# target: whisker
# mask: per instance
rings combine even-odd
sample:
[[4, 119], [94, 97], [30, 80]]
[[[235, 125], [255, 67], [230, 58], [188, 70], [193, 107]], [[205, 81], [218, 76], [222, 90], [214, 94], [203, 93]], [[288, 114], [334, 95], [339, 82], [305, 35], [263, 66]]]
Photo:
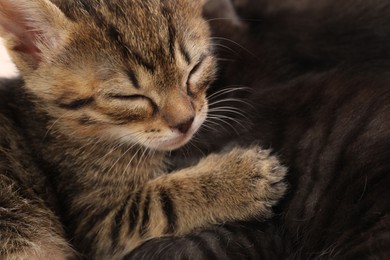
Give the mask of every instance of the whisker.
[[211, 18], [206, 20], [206, 22], [218, 21], [225, 20], [236, 20], [233, 18], [223, 17], [219, 17], [217, 18]]
[[209, 110], [210, 115], [211, 114], [224, 113], [224, 112], [238, 115], [244, 118], [248, 119], [247, 115], [240, 109], [233, 107], [217, 107]]
[[71, 113], [72, 112], [66, 112], [64, 113], [55, 120], [52, 124], [47, 130], [43, 138], [42, 139], [41, 143], [42, 145], [50, 132], [58, 122], [62, 119], [67, 115]]
[[230, 123], [226, 120], [223, 119], [228, 119], [233, 121], [243, 127], [244, 127], [243, 125], [236, 120], [232, 120], [230, 117], [224, 116], [220, 116], [218, 117], [209, 117], [211, 121], [212, 120], [216, 120], [225, 124], [229, 126], [238, 134], [239, 134], [239, 133], [235, 127]]
[[212, 99], [220, 96], [226, 94], [237, 91], [246, 91], [250, 92], [251, 90], [251, 88], [239, 85], [232, 85], [230, 86], [215, 92], [207, 97], [210, 99]]
[[217, 61], [224, 62], [235, 62], [236, 60], [235, 59], [221, 58], [216, 58]]
[[213, 106], [218, 104], [228, 102], [232, 102], [241, 103], [247, 105], [251, 107], [255, 107], [252, 104], [247, 101], [243, 100], [244, 99], [231, 98], [227, 98], [225, 99], [221, 99], [217, 101], [210, 103], [209, 106]]
[[223, 40], [231, 43], [239, 47], [246, 52], [251, 55], [255, 58], [260, 61], [260, 58], [252, 52], [247, 48], [233, 40], [227, 38], [221, 37], [211, 37], [212, 40]]
[[[209, 131], [217, 131], [215, 130], [222, 131], [228, 133], [232, 132], [223, 125], [219, 123], [215, 122], [211, 120], [208, 120], [207, 123], [207, 125], [212, 125], [208, 127]], [[207, 130], [206, 128], [205, 130]], [[214, 126], [216, 127], [213, 127]]]
[[[101, 159], [104, 159], [113, 153], [118, 150], [126, 144], [126, 142], [122, 142], [120, 143], [119, 143], [112, 147], [111, 151], [104, 155]], [[113, 142], [115, 142], [119, 141], [119, 140], [129, 136], [135, 136], [135, 133], [130, 133], [132, 134], [127, 134], [120, 137], [114, 140]], [[138, 137], [139, 136], [141, 135], [141, 132], [136, 132]]]
[[[137, 150], [127, 164], [123, 172], [126, 173], [129, 167], [138, 154], [138, 153], [140, 150], [141, 149], [137, 149]], [[136, 172], [135, 170], [134, 172]]]
[[108, 171], [108, 172], [112, 172], [111, 171], [119, 162], [129, 151], [137, 145], [139, 144], [136, 142], [127, 149], [126, 149], [124, 153], [120, 156], [119, 157], [113, 164]]
[[201, 156], [204, 157], [206, 156], [204, 152], [197, 146], [196, 146], [194, 142], [190, 142], [192, 143], [188, 143], [191, 145], [199, 151], [201, 151], [199, 152], [203, 155]]
[[219, 17], [207, 19], [206, 22], [221, 21], [240, 21], [257, 22], [261, 22], [264, 20], [260, 19], [255, 19], [245, 18], [241, 18], [237, 16], [234, 16], [234, 18], [226, 17]]
[[217, 47], [221, 47], [225, 50], [227, 50], [231, 53], [237, 56], [238, 58], [239, 54], [237, 51], [235, 51], [231, 48], [225, 45], [217, 43], [212, 43], [209, 45]]

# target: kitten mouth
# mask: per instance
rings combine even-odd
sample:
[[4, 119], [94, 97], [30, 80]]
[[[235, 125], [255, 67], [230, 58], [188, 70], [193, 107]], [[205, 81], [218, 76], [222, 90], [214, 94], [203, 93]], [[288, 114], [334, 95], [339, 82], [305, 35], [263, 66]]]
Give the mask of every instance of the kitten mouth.
[[183, 146], [188, 143], [199, 129], [202, 124], [204, 121], [204, 119], [197, 119], [188, 131], [187, 133], [174, 133], [174, 137], [168, 138], [158, 141], [153, 145], [155, 149], [166, 151], [170, 151], [175, 150]]
[[162, 151], [172, 151], [178, 149], [188, 143], [198, 131], [206, 119], [206, 116], [201, 115], [196, 117], [191, 126], [185, 134], [177, 130], [172, 130], [167, 134], [159, 138], [154, 139], [155, 141], [148, 144], [148, 147], [154, 149]]
[[171, 151], [179, 148], [183, 146], [189, 142], [190, 141], [197, 130], [199, 128], [197, 128], [189, 130], [189, 132], [185, 134], [181, 134], [178, 136], [174, 138], [168, 140], [160, 141], [157, 145], [157, 149], [168, 151]]

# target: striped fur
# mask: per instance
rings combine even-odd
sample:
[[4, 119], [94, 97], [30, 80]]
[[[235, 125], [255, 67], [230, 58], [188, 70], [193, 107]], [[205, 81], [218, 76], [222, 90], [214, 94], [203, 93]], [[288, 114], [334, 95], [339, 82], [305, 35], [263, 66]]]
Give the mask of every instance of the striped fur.
[[0, 258], [31, 259], [60, 259], [73, 258], [98, 259], [122, 259], [143, 241], [167, 235], [183, 235], [197, 229], [228, 221], [266, 218], [272, 214], [271, 208], [283, 195], [286, 188], [284, 181], [285, 169], [269, 151], [253, 146], [246, 148], [235, 148], [228, 152], [210, 155], [194, 166], [167, 174], [165, 152], [182, 146], [189, 141], [206, 118], [208, 108], [206, 90], [215, 76], [215, 60], [210, 42], [208, 26], [202, 16], [202, 1], [182, 0], [71, 0], [0, 0], [0, 35], [4, 37], [8, 50], [22, 74], [22, 78], [2, 82], [0, 88], [0, 228], [7, 231], [0, 234]]

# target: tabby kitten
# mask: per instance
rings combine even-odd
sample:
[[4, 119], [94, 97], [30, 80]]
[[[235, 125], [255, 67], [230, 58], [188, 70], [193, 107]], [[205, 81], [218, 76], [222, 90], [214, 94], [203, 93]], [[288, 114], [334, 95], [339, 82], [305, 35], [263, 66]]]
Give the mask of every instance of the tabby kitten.
[[223, 154], [210, 155], [194, 166], [166, 175], [165, 152], [178, 148], [188, 142], [206, 118], [208, 108], [205, 91], [214, 77], [215, 63], [211, 48], [208, 28], [202, 17], [202, 1], [182, 0], [135, 0], [131, 1], [85, 0], [72, 1], [64, 0], [0, 0], [0, 28], [10, 54], [22, 73], [22, 78], [3, 82], [0, 92], [0, 224], [2, 231], [0, 238], [0, 257], [10, 259], [64, 259], [73, 255], [67, 239], [82, 257], [97, 259], [121, 259], [141, 242], [154, 237], [185, 234], [195, 229], [227, 221], [269, 217], [271, 213], [270, 209], [285, 192], [283, 179], [285, 170], [269, 152], [255, 147], [246, 149], [236, 148]]

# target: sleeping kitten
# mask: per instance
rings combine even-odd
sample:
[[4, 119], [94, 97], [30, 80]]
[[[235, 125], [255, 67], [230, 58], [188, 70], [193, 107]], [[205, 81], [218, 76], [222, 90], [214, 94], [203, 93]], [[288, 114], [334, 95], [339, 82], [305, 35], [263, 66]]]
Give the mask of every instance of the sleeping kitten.
[[[197, 147], [205, 153], [218, 150], [231, 143], [250, 143], [257, 139], [262, 146], [272, 148], [288, 168], [289, 191], [275, 210], [275, 217], [265, 222], [249, 222], [227, 223], [179, 237], [167, 237], [149, 241], [134, 251], [129, 259], [189, 259], [193, 260], [272, 259], [390, 259], [390, 54], [390, 1], [378, 0], [233, 0], [239, 18], [219, 16], [221, 8], [207, 10], [220, 60], [219, 79], [210, 90], [210, 112], [222, 114], [234, 128], [224, 132], [223, 125], [198, 137]], [[193, 148], [192, 157], [198, 156]], [[176, 160], [183, 160], [177, 153]], [[191, 157], [186, 150], [185, 157]]]
[[283, 181], [285, 170], [269, 152], [255, 147], [246, 149], [236, 148], [223, 154], [214, 154], [203, 159], [195, 166], [166, 175], [165, 152], [178, 148], [188, 142], [206, 118], [208, 107], [205, 91], [215, 75], [215, 61], [211, 48], [208, 28], [201, 15], [202, 1], [182, 0], [87, 1], [49, 0], [0, 0], [0, 30], [11, 56], [21, 72], [22, 79], [3, 81], [0, 90], [0, 225], [0, 257], [10, 259], [63, 259], [72, 256], [73, 252], [67, 244], [67, 238], [81, 256], [90, 259], [121, 259], [144, 240], [165, 235], [181, 235], [212, 224], [270, 216], [272, 207], [283, 194], [286, 187]]

